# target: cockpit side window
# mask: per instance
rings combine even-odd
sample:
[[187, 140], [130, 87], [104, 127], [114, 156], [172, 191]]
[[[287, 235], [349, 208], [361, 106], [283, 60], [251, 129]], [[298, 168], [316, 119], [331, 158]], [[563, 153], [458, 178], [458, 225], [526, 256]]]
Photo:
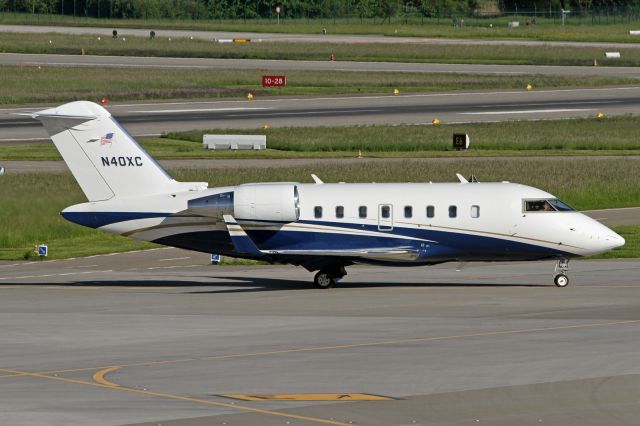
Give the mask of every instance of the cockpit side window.
[[538, 212], [555, 211], [551, 204], [546, 200], [524, 200], [524, 212]]
[[523, 208], [524, 212], [546, 212], [569, 211], [574, 211], [574, 209], [565, 203], [558, 199], [534, 199], [530, 200], [523, 200]]

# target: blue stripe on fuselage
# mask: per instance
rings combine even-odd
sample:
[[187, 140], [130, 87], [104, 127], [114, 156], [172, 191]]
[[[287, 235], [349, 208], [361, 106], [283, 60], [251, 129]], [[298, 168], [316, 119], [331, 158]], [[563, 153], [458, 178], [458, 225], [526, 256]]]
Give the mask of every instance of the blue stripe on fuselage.
[[[411, 247], [418, 249], [425, 249], [427, 258], [494, 257], [516, 258], [520, 255], [524, 258], [548, 257], [558, 255], [572, 255], [562, 250], [543, 247], [534, 243], [514, 241], [496, 236], [478, 235], [434, 229], [430, 227], [410, 228], [395, 226], [393, 231], [385, 232], [387, 236], [343, 234], [339, 232], [316, 232], [311, 229], [294, 231], [250, 229], [248, 225], [245, 231], [261, 250], [328, 250]], [[168, 217], [172, 213], [146, 212], [61, 212], [62, 216], [69, 221], [92, 228], [97, 228], [114, 223], [147, 218]], [[301, 220], [296, 223], [366, 231], [379, 232], [376, 225], [339, 222]], [[190, 233], [190, 239], [182, 240], [177, 233], [176, 238], [180, 239], [180, 247], [201, 251], [205, 245], [208, 250], [215, 251], [215, 245], [210, 241], [206, 244], [196, 243], [197, 233]], [[231, 242], [227, 232], [220, 236], [220, 242], [227, 251]], [[171, 245], [172, 236], [168, 236], [158, 243]], [[277, 222], [253, 220], [249, 222], [259, 222], [277, 225]], [[423, 240], [411, 240], [401, 237], [411, 237]], [[426, 249], [421, 244], [427, 245]]]

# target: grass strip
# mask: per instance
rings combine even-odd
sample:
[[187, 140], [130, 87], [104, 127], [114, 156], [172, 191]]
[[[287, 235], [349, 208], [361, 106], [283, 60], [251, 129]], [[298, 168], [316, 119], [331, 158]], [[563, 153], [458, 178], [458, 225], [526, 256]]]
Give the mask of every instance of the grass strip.
[[[367, 161], [355, 164], [336, 163], [311, 166], [276, 168], [243, 168], [220, 170], [197, 170], [179, 169], [171, 172], [176, 179], [184, 181], [208, 181], [211, 187], [263, 181], [288, 181], [311, 182], [310, 173], [317, 173], [326, 182], [397, 182], [454, 181], [456, 171], [466, 176], [474, 174], [483, 182], [507, 180], [532, 185], [549, 191], [579, 209], [593, 209], [640, 206], [640, 189], [636, 178], [640, 173], [640, 159], [601, 159], [588, 161], [568, 158], [562, 161], [549, 161], [542, 159], [518, 159], [433, 162], [427, 170], [420, 161], [408, 160], [401, 162], [377, 162], [374, 167]], [[84, 201], [84, 196], [69, 173], [50, 173], [44, 179], [41, 173], [15, 175], [7, 174], [0, 179], [0, 198], [4, 207], [0, 210], [0, 221], [3, 225], [3, 231], [0, 235], [0, 260], [28, 259], [35, 243], [47, 243], [50, 247], [50, 258], [62, 258], [151, 247], [148, 243], [138, 245], [130, 239], [111, 235], [67, 222], [57, 213], [64, 208]], [[636, 257], [640, 255], [636, 249], [629, 256]], [[637, 230], [632, 230], [631, 235], [637, 235]]]
[[326, 95], [378, 93], [391, 94], [396, 87], [404, 92], [471, 90], [523, 89], [530, 83], [536, 88], [629, 86], [639, 84], [637, 79], [617, 77], [585, 77], [528, 75], [476, 75], [445, 73], [438, 74], [390, 72], [306, 71], [281, 71], [287, 75], [287, 86], [279, 88], [262, 88], [261, 76], [269, 71], [261, 70], [154, 69], [95, 67], [16, 66], [0, 66], [0, 104], [59, 103], [77, 100], [98, 100], [106, 96], [113, 102], [122, 101], [158, 99], [243, 97], [250, 92], [258, 96], [297, 95]]
[[[334, 127], [310, 127], [251, 129], [214, 129], [188, 132], [170, 133], [165, 136], [169, 150], [186, 152], [188, 148], [177, 141], [202, 144], [202, 134], [267, 134], [267, 147], [273, 150], [294, 152], [355, 153], [361, 152], [366, 155], [394, 152], [427, 153], [434, 152], [473, 156], [485, 152], [492, 154], [505, 152], [531, 155], [530, 151], [556, 153], [560, 154], [594, 152], [635, 152], [640, 150], [640, 116], [625, 115], [601, 119], [589, 118], [565, 120], [521, 121], [507, 121], [495, 123], [479, 123], [434, 125], [393, 125]], [[471, 141], [471, 149], [463, 153], [454, 151], [452, 147], [452, 133], [469, 133]], [[147, 142], [150, 149], [162, 155], [158, 139]], [[202, 153], [199, 145], [192, 148]]]
[[[75, 26], [113, 28], [142, 28], [153, 29], [161, 35], [161, 30], [178, 29], [216, 31], [302, 34], [320, 34], [323, 27], [327, 29], [329, 34], [379, 35], [413, 37], [504, 39], [519, 39], [549, 41], [615, 42], [628, 43], [638, 42], [635, 38], [629, 35], [629, 30], [637, 29], [637, 22], [632, 22], [628, 15], [618, 16], [603, 12], [584, 16], [570, 16], [565, 25], [561, 25], [561, 20], [536, 16], [537, 25], [525, 25], [525, 20], [532, 16], [518, 15], [482, 17], [465, 17], [465, 27], [452, 27], [450, 17], [436, 18], [409, 17], [394, 18], [392, 23], [382, 22], [381, 18], [296, 19], [283, 18], [278, 25], [274, 16], [270, 19], [233, 19], [199, 20], [174, 18], [170, 19], [102, 19], [53, 15], [36, 15], [24, 13], [0, 13], [0, 24], [13, 24], [55, 26]], [[507, 27], [508, 21], [520, 21], [521, 26], [515, 29]]]
[[640, 66], [640, 49], [635, 45], [616, 49], [622, 56], [616, 59], [605, 58], [604, 52], [612, 49], [596, 46], [520, 45], [505, 44], [493, 45], [461, 44], [386, 43], [283, 42], [241, 43], [221, 43], [200, 39], [159, 37], [153, 40], [147, 38], [131, 36], [115, 39], [110, 37], [89, 35], [37, 34], [0, 33], [0, 52], [80, 55], [83, 53], [93, 55], [244, 59], [307, 60], [327, 61], [332, 54], [340, 61], [414, 62], [432, 63], [505, 64], [536, 65], [593, 66], [594, 60], [601, 66]]
[[[448, 124], [438, 126], [426, 125], [272, 128], [266, 129], [215, 129], [170, 133], [162, 138], [143, 139], [141, 143], [157, 159], [237, 158], [352, 158], [361, 153], [366, 157], [428, 157], [539, 156], [585, 156], [640, 155], [640, 116], [623, 115], [599, 120], [594, 118], [569, 120], [513, 121], [492, 123]], [[217, 134], [266, 134], [269, 149], [261, 151], [204, 150], [202, 146], [202, 137], [204, 133]], [[51, 142], [27, 144], [0, 144], [0, 160], [61, 160], [60, 155]], [[452, 133], [469, 133], [471, 140], [471, 149], [462, 152], [453, 150], [451, 143]]]

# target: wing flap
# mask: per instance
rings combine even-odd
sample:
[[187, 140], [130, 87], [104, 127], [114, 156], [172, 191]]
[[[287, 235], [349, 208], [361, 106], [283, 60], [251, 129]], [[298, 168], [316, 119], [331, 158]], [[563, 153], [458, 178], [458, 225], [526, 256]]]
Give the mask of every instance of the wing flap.
[[264, 252], [260, 250], [237, 222], [231, 215], [223, 215], [223, 219], [224, 221], [230, 236], [235, 250], [240, 253], [259, 255], [264, 254]]

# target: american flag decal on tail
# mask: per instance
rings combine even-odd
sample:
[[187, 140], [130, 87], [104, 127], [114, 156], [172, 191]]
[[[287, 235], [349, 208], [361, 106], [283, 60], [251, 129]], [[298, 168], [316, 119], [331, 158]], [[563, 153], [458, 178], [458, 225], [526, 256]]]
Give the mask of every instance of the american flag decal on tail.
[[107, 133], [106, 135], [100, 138], [100, 144], [103, 145], [112, 144], [112, 140], [114, 133]]

